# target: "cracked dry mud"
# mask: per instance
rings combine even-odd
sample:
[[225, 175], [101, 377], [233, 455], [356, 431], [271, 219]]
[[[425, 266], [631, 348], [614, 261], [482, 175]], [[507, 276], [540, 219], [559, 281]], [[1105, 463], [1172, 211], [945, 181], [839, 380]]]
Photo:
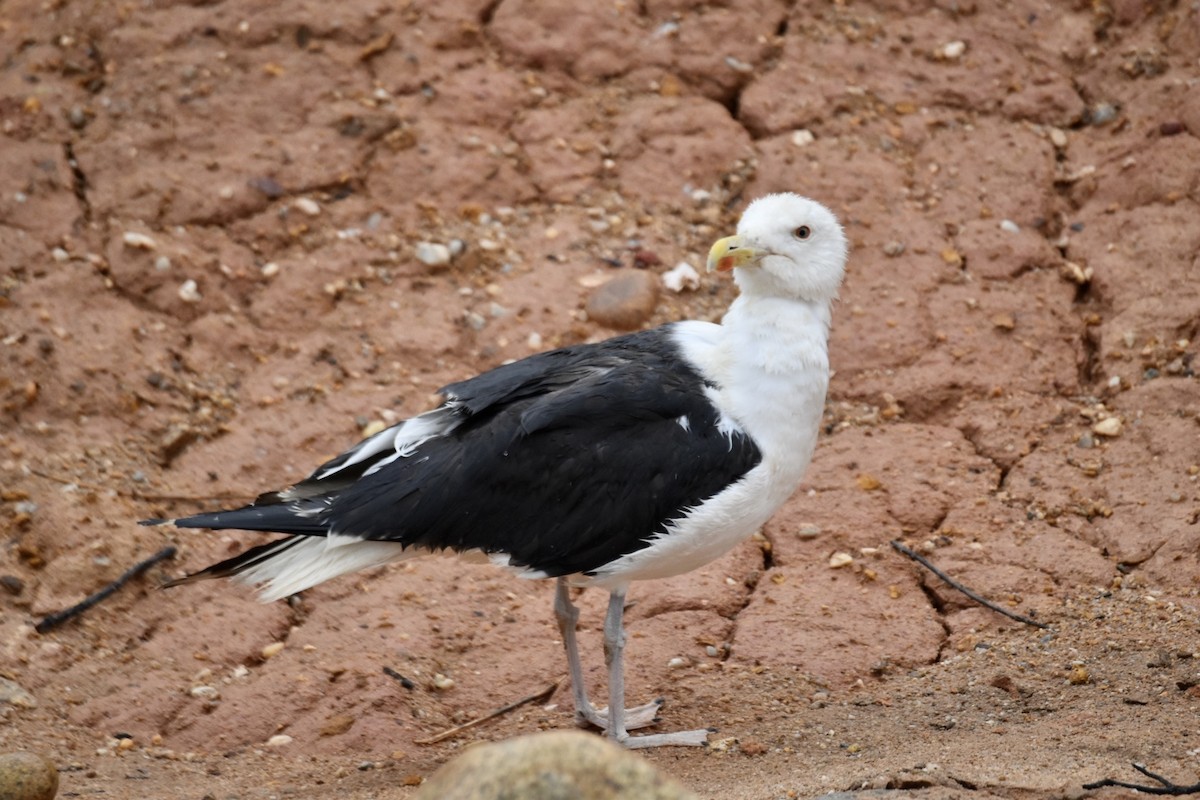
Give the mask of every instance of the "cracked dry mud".
[[[0, 489], [0, 673], [36, 697], [36, 707], [1, 704], [0, 750], [38, 749], [63, 769], [61, 796], [196, 798], [401, 797], [468, 743], [572, 725], [565, 691], [437, 746], [415, 742], [544, 687], [564, 671], [546, 584], [525, 582], [486, 567], [431, 559], [330, 582], [291, 604], [262, 605], [225, 583], [156, 592], [155, 583], [234, 552], [252, 537], [140, 528], [136, 519], [203, 509], [293, 481], [373, 425], [426, 408], [436, 387], [535, 349], [610, 335], [580, 314], [589, 285], [640, 260], [655, 272], [698, 259], [753, 195], [788, 188], [822, 199], [842, 216], [854, 249], [830, 349], [835, 368], [824, 436], [803, 489], [756, 538], [698, 573], [633, 588], [628, 659], [631, 703], [665, 695], [664, 728], [719, 727], [712, 751], [662, 750], [645, 756], [708, 798], [777, 798], [886, 787], [920, 797], [1075, 798], [1102, 776], [1134, 779], [1132, 760], [1188, 784], [1200, 773], [1200, 392], [1194, 372], [1200, 316], [1200, 12], [1188, 2], [1111, 2], [576, 3], [564, 1], [107, 3], [14, 1], [0, 8]], [[31, 627], [170, 543], [180, 555], [74, 622], [39, 637]], [[980, 593], [1053, 626], [1032, 630], [974, 606], [886, 546], [900, 537]], [[663, 295], [650, 322], [719, 315], [732, 294], [728, 284], [706, 281], [699, 292]], [[587, 677], [599, 686], [602, 596], [582, 595]], [[414, 256], [417, 242], [466, 245], [449, 265], [426, 266]]]

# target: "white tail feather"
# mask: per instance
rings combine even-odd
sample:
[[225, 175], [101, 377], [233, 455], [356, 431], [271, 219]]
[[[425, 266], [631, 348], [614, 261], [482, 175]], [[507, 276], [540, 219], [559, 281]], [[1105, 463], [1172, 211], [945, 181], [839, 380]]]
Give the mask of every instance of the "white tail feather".
[[424, 551], [394, 542], [359, 540], [352, 543], [344, 541], [350, 537], [310, 537], [238, 573], [234, 580], [257, 587], [260, 602], [270, 602], [284, 598], [338, 576], [375, 566], [408, 559], [420, 555]]

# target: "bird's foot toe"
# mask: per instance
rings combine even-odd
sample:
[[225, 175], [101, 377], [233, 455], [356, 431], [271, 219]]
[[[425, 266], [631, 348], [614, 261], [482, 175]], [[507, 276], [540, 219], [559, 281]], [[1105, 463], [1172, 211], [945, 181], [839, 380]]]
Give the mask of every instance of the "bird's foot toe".
[[[662, 697], [652, 702], [625, 710], [625, 726], [627, 730], [636, 730], [653, 725], [660, 721], [658, 714], [664, 702]], [[609, 730], [608, 708], [597, 709], [589, 704], [586, 708], [576, 710], [576, 721], [581, 726], [591, 726], [604, 730]]]
[[627, 748], [632, 749], [637, 749], [666, 746], [708, 746], [708, 735], [716, 730], [709, 728], [704, 729], [635, 736], [618, 737], [617, 742]]

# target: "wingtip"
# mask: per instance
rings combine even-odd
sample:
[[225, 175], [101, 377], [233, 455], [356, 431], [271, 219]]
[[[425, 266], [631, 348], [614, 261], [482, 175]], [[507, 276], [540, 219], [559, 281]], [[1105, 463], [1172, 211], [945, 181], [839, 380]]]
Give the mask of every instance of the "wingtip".
[[151, 518], [138, 521], [138, 524], [142, 526], [156, 526], [172, 522], [173, 520], [165, 518]]

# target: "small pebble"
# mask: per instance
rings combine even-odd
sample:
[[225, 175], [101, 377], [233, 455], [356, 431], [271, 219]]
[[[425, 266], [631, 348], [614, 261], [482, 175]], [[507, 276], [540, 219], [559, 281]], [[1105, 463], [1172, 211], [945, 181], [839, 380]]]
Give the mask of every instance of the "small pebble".
[[293, 741], [293, 737], [285, 734], [277, 734], [270, 737], [266, 742], [266, 746], [271, 747], [281, 747], [289, 744]]
[[286, 191], [282, 185], [272, 178], [264, 176], [252, 177], [248, 182], [249, 187], [257, 190], [265, 195], [268, 199], [276, 199], [284, 195]]
[[678, 34], [680, 27], [679, 23], [672, 20], [663, 23], [656, 28], [652, 35], [656, 39]]
[[1091, 449], [1095, 447], [1096, 443], [1094, 438], [1090, 432], [1084, 432], [1077, 441], [1077, 446], [1082, 449]]
[[1066, 133], [1062, 130], [1058, 128], [1051, 128], [1049, 132], [1049, 137], [1053, 145], [1057, 148], [1062, 149], [1066, 147], [1068, 143], [1068, 138]]
[[314, 217], [320, 214], [321, 208], [317, 202], [307, 197], [302, 197], [296, 199], [292, 204], [293, 208], [310, 217]]
[[905, 252], [906, 246], [904, 243], [897, 241], [890, 241], [883, 246], [883, 251], [886, 256], [895, 258], [899, 256]]
[[638, 269], [645, 269], [651, 267], [658, 266], [662, 264], [660, 257], [655, 253], [651, 251], [643, 249], [638, 249], [633, 255], [633, 266]]
[[797, 531], [797, 537], [803, 539], [811, 539], [815, 538], [821, 534], [821, 528], [814, 524], [802, 524]]
[[450, 263], [452, 255], [449, 247], [443, 244], [428, 242], [418, 242], [415, 247], [415, 255], [417, 259], [428, 266], [437, 267], [446, 265]]
[[724, 60], [726, 65], [736, 72], [744, 74], [748, 74], [752, 73], [754, 69], [753, 65], [731, 56], [726, 56]]
[[202, 296], [198, 289], [196, 281], [192, 279], [187, 279], [180, 287], [178, 291], [178, 296], [182, 301], [190, 303], [198, 303], [202, 300]]
[[59, 263], [64, 263], [69, 260], [70, 254], [64, 249], [60, 247], [55, 247], [51, 252], [52, 258]]
[[1159, 129], [1161, 135], [1166, 137], [1178, 135], [1186, 131], [1186, 127], [1182, 122], [1176, 121], [1167, 121], [1160, 124]]
[[266, 278], [271, 278], [279, 274], [280, 270], [280, 265], [276, 262], [268, 262], [261, 267], [261, 274]]
[[945, 44], [938, 49], [937, 56], [942, 59], [950, 61], [959, 59], [965, 52], [967, 48], [966, 43], [960, 40], [956, 40]]
[[214, 686], [202, 685], [193, 687], [189, 693], [194, 697], [206, 700], [215, 701], [220, 699], [220, 693]]
[[993, 325], [997, 328], [1004, 330], [1010, 331], [1015, 329], [1015, 319], [1012, 314], [1006, 313], [999, 313], [992, 316], [991, 320]]
[[154, 268], [158, 271], [168, 271], [171, 267], [171, 262], [170, 258], [164, 255], [160, 255], [155, 259]]
[[440, 673], [436, 673], [433, 678], [432, 683], [433, 687], [439, 691], [447, 691], [451, 689], [456, 685], [453, 679]]
[[16, 576], [10, 575], [2, 575], [0, 578], [0, 587], [12, 596], [18, 596], [22, 594], [26, 585], [23, 580]]
[[267, 645], [262, 648], [261, 655], [264, 660], [270, 659], [284, 650], [285, 646], [284, 642], [277, 641]]
[[862, 491], [874, 491], [880, 489], [882, 485], [881, 481], [875, 476], [868, 473], [861, 473], [856, 478], [856, 484]]
[[0, 753], [0, 797], [4, 800], [52, 800], [57, 795], [59, 780], [58, 771], [54, 763], [43, 757], [29, 752]]
[[156, 249], [157, 245], [156, 241], [148, 235], [134, 231], [126, 231], [122, 237], [123, 243], [127, 246], [136, 249], [152, 250]]
[[1109, 417], [1094, 424], [1092, 428], [1092, 432], [1098, 435], [1108, 437], [1115, 437], [1120, 436], [1123, 428], [1123, 423], [1119, 417]]
[[791, 138], [791, 143], [797, 147], [805, 147], [815, 141], [815, 135], [810, 131], [806, 129], [798, 129], [793, 132]]
[[710, 657], [717, 657], [719, 654], [718, 648], [712, 645], [706, 645], [706, 655]]
[[686, 667], [689, 663], [687, 659], [682, 657], [677, 656], [670, 659], [667, 664], [669, 669], [676, 669]]
[[844, 552], [836, 552], [829, 558], [829, 567], [835, 569], [848, 566], [853, 563], [854, 560], [851, 554]]
[[1020, 227], [1015, 222], [1005, 219], [1000, 222], [999, 228], [1007, 233], [1020, 233]]
[[1109, 103], [1097, 103], [1090, 111], [1089, 119], [1091, 124], [1095, 126], [1100, 126], [1112, 121], [1117, 116], [1118, 112], [1115, 106]]
[[71, 127], [77, 130], [84, 128], [87, 124], [88, 120], [87, 114], [84, 109], [78, 106], [73, 106], [68, 113], [68, 120]]

